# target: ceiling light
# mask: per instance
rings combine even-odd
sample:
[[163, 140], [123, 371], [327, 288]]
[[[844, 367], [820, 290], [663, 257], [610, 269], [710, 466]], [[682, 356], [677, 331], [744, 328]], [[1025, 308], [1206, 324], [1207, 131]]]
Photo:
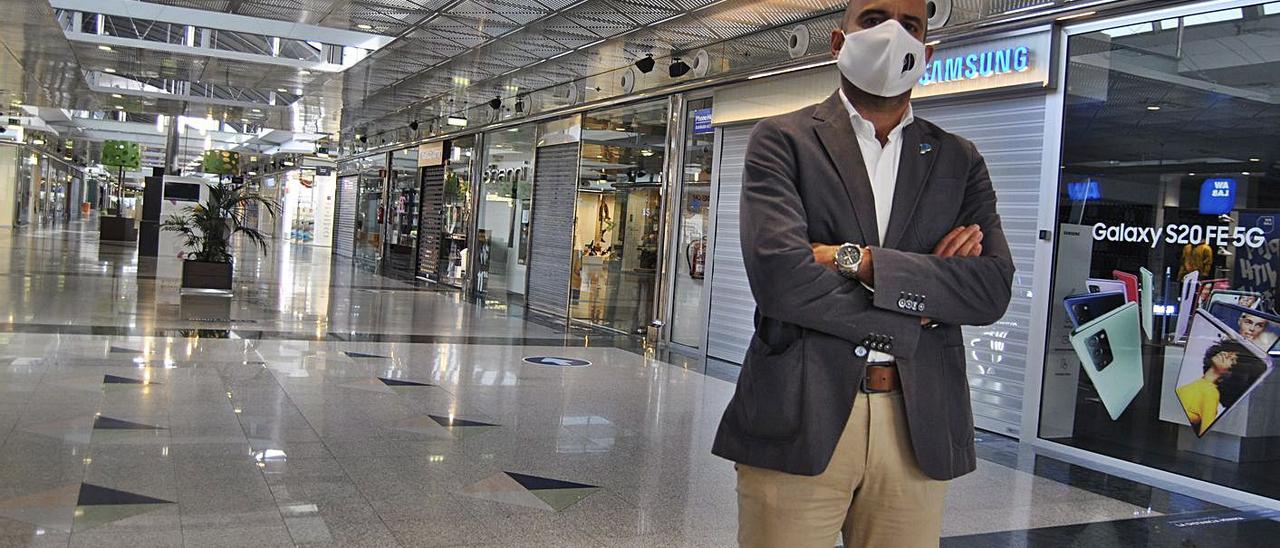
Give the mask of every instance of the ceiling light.
[[118, 105], [117, 105], [114, 107], [118, 110], [124, 110], [124, 106]]
[[362, 30], [371, 30], [374, 28], [372, 25], [366, 24], [358, 24], [357, 27], [358, 28]]
[[251, 112], [256, 113], [260, 113], [262, 112], [261, 109], [255, 108], [251, 109]]
[[1161, 110], [1161, 107], [1158, 105], [1150, 105], [1146, 107], [1148, 111], [1156, 112], [1157, 111]]
[[304, 70], [300, 70], [298, 74], [301, 76], [308, 76], [312, 74], [310, 70], [302, 69]]
[[669, 74], [671, 78], [678, 78], [683, 76], [689, 72], [691, 68], [687, 63], [678, 58], [673, 58], [673, 61], [669, 68]]
[[646, 57], [640, 59], [635, 62], [636, 68], [642, 73], [650, 73], [654, 68], [656, 63], [651, 54], [647, 54]]
[[289, 91], [285, 88], [278, 88], [276, 91], [280, 93], [286, 93]]
[[117, 93], [112, 93], [111, 96], [118, 99], [123, 98], [123, 96], [122, 95]]
[[1250, 161], [1253, 162], [1260, 162], [1263, 161], [1259, 158], [1250, 158]]
[[1240, 173], [1245, 176], [1250, 176], [1251, 174], [1251, 172], [1247, 171], [1243, 171], [1245, 172]]
[[465, 127], [469, 124], [466, 118], [455, 116], [449, 116], [446, 121], [449, 126], [461, 127]]
[[1082, 18], [1091, 16], [1096, 15], [1097, 11], [1088, 11], [1085, 12], [1063, 16], [1056, 19], [1058, 21], [1063, 21]]
[[1194, 172], [1190, 172], [1189, 171], [1188, 176], [1196, 176], [1196, 173]]
[[35, 145], [44, 145], [45, 143], [44, 139], [36, 138], [31, 142]]
[[100, 50], [109, 52], [114, 50], [109, 46], [105, 45], [99, 45], [96, 47]]
[[109, 68], [103, 68], [103, 72], [110, 74], [114, 74], [117, 72], [116, 69], [107, 67]]

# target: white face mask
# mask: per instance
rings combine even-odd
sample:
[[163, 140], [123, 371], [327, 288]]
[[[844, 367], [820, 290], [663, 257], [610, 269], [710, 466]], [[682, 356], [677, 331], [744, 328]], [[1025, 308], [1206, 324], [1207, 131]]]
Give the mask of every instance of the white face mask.
[[846, 34], [844, 43], [837, 59], [838, 68], [845, 78], [860, 89], [870, 94], [883, 97], [895, 97], [910, 91], [922, 75], [926, 64], [926, 46], [906, 30], [898, 21], [890, 19], [874, 27]]

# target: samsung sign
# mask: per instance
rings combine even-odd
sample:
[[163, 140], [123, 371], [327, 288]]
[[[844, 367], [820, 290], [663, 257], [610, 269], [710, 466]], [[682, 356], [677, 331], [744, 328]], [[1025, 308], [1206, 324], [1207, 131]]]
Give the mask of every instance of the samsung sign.
[[1054, 51], [1051, 27], [1043, 26], [1011, 34], [992, 40], [963, 42], [955, 45], [945, 44], [937, 46], [913, 94], [914, 99], [959, 94], [1011, 87], [1048, 88]]
[[957, 81], [991, 77], [1016, 72], [1024, 72], [1030, 69], [1032, 61], [1032, 51], [1025, 44], [993, 50], [988, 50], [940, 59], [935, 55], [918, 83], [923, 86]]

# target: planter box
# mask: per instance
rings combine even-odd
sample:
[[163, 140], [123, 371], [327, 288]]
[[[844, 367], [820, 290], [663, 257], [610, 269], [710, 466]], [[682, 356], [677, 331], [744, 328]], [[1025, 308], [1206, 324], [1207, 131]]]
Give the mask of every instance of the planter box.
[[137, 241], [138, 235], [136, 223], [134, 219], [125, 217], [107, 216], [102, 216], [99, 218], [100, 228], [100, 241], [125, 242], [133, 243]]
[[182, 275], [182, 288], [218, 290], [230, 292], [232, 288], [232, 281], [233, 267], [232, 263], [207, 262], [191, 260], [187, 260], [183, 262]]

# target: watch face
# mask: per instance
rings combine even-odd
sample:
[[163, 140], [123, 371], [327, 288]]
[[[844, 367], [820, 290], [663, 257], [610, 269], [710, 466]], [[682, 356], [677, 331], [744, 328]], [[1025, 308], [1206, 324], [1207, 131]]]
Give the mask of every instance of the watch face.
[[858, 247], [851, 245], [843, 245], [836, 251], [836, 262], [842, 266], [847, 267], [851, 267], [859, 261], [861, 252]]

